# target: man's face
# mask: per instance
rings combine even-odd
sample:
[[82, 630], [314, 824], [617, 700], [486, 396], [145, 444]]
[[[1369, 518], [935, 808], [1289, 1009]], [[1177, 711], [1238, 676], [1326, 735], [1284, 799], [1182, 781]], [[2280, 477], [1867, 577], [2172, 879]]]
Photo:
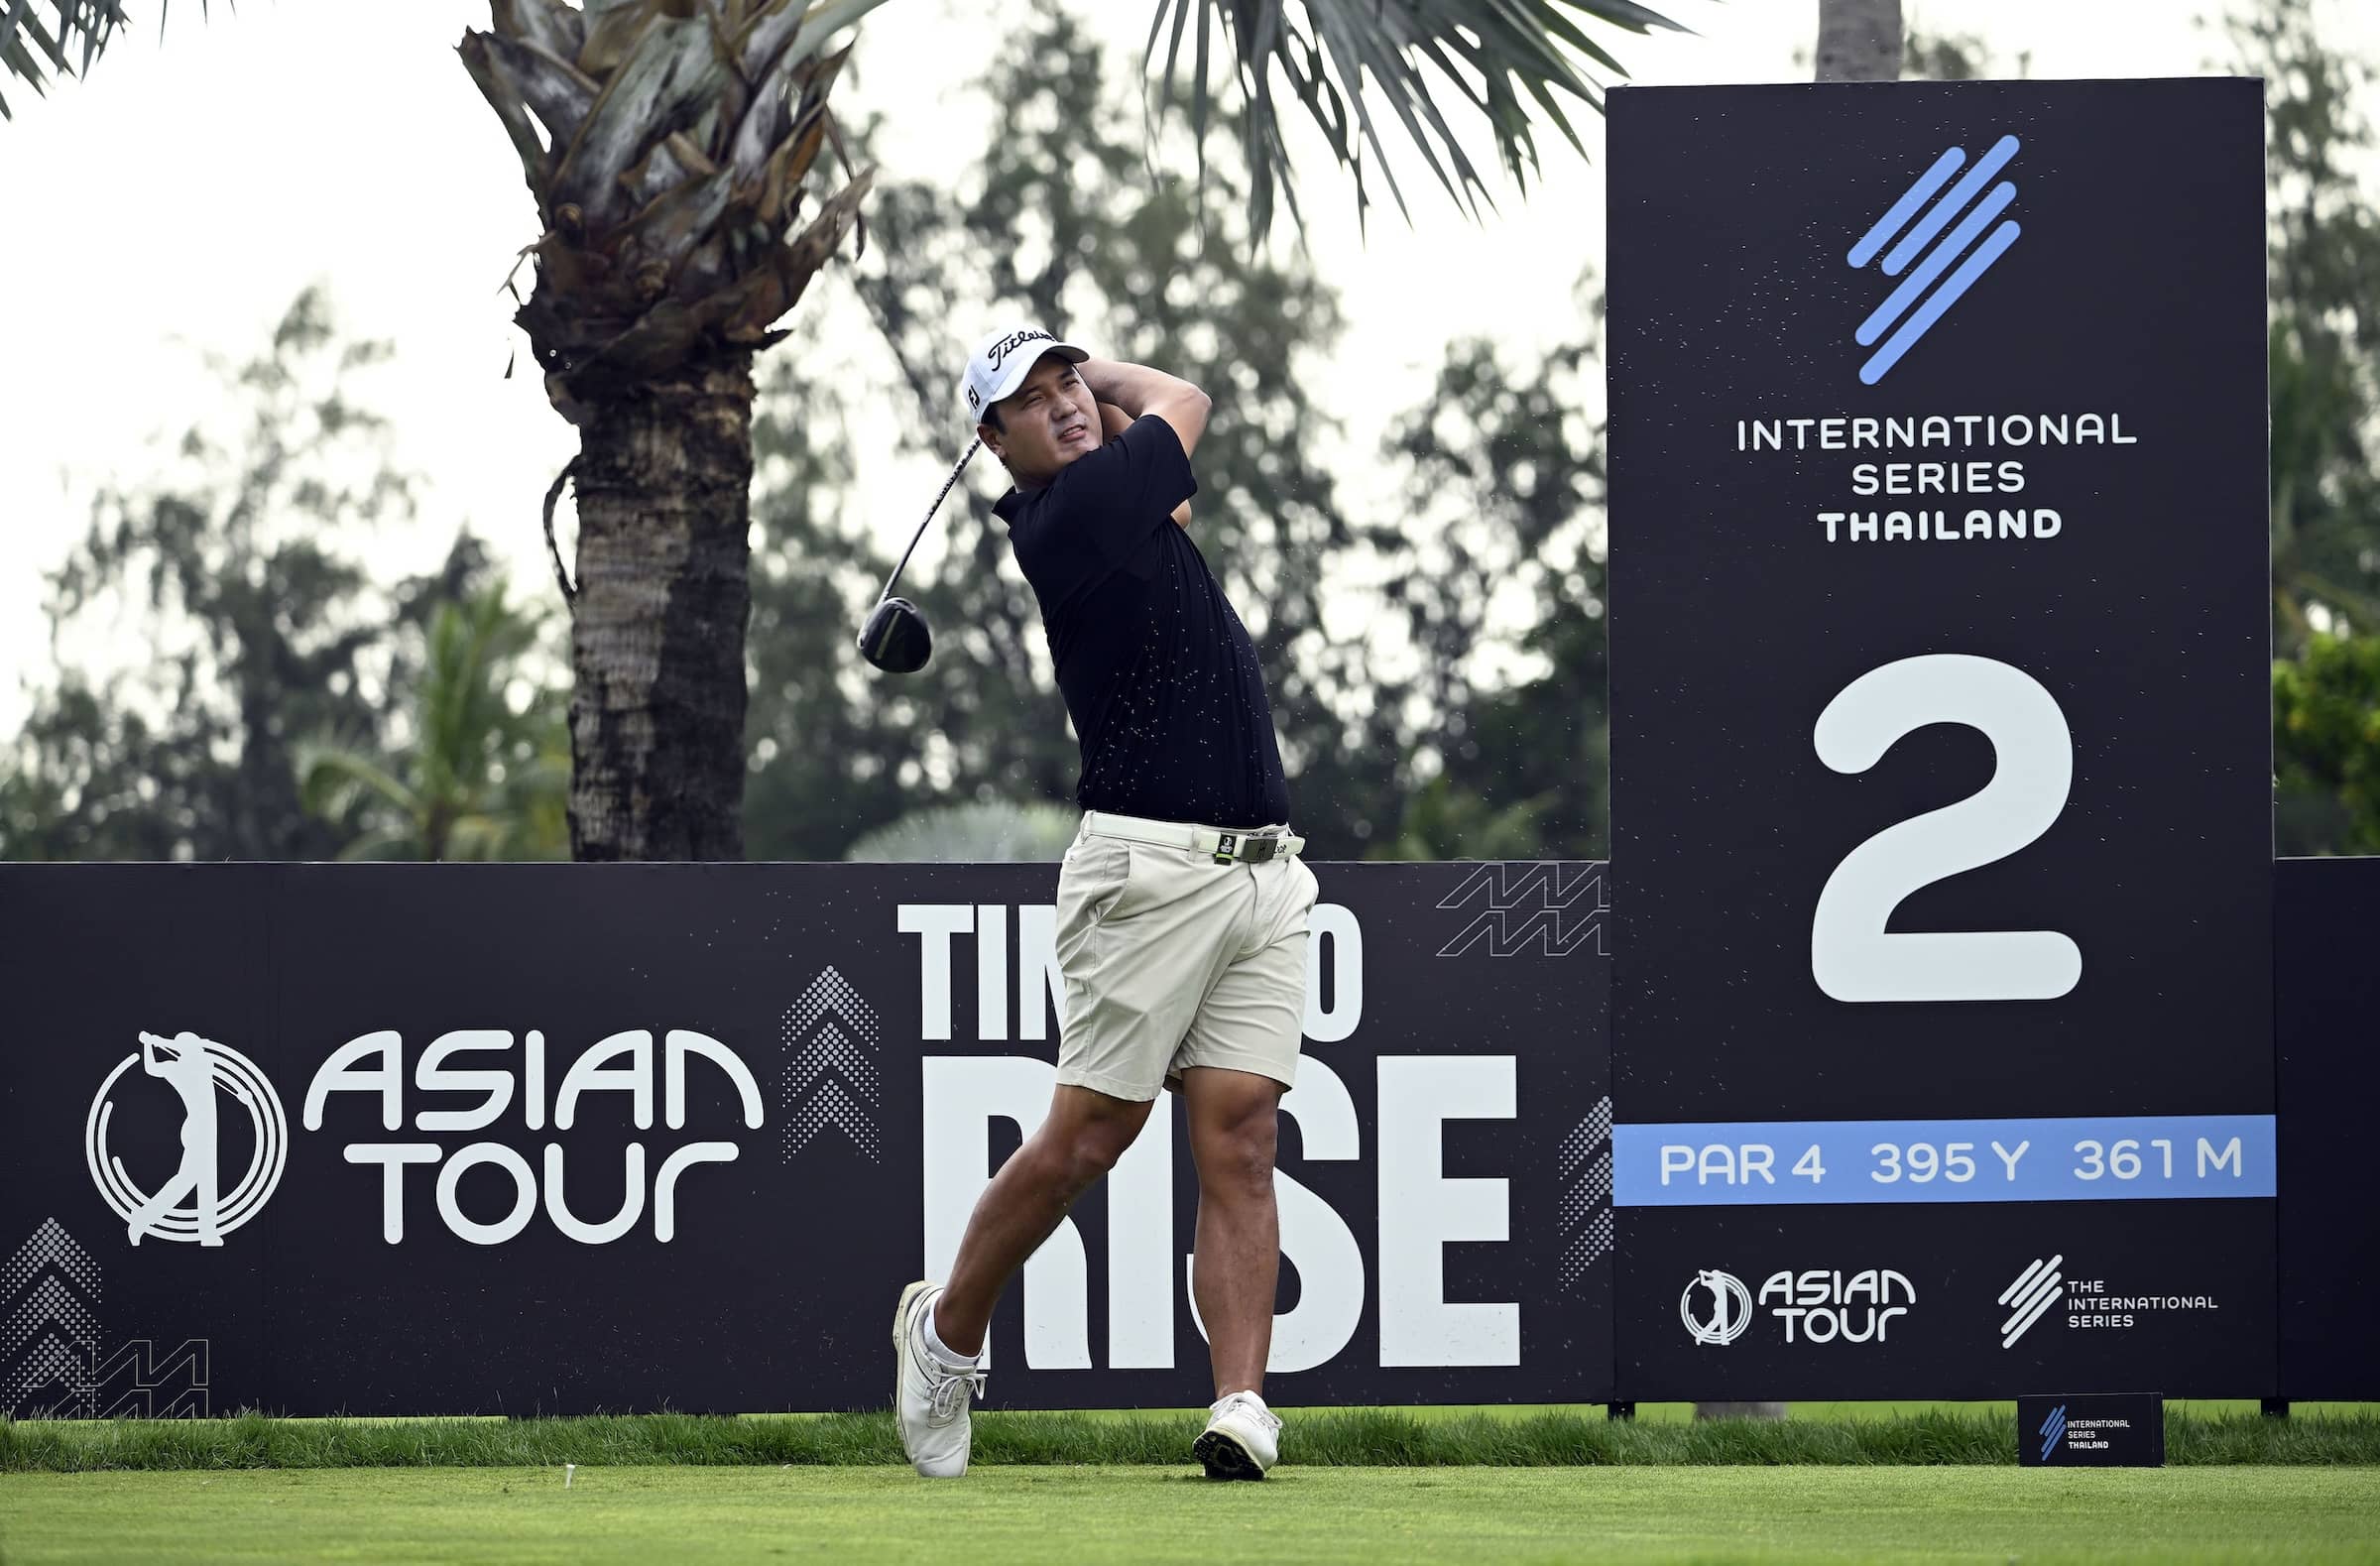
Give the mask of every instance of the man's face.
[[1055, 353], [1044, 355], [1013, 394], [993, 406], [1001, 419], [998, 427], [988, 422], [978, 427], [988, 447], [1002, 459], [1018, 487], [1033, 488], [1048, 484], [1063, 468], [1101, 445], [1104, 433], [1094, 398], [1072, 362]]

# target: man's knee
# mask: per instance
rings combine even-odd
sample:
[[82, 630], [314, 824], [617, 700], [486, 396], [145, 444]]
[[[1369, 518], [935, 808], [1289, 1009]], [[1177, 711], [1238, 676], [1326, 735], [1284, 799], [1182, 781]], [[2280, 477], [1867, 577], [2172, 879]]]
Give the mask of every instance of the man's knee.
[[1043, 1126], [1044, 1148], [1060, 1181], [1076, 1195], [1110, 1171], [1133, 1143], [1150, 1107], [1085, 1098], [1070, 1102], [1063, 1097]]
[[1065, 1171], [1066, 1184], [1078, 1193], [1106, 1175], [1121, 1158], [1131, 1143], [1136, 1128], [1126, 1128], [1107, 1123], [1094, 1123], [1073, 1130], [1063, 1138], [1057, 1150]]
[[1196, 1156], [1202, 1192], [1225, 1198], [1270, 1198], [1277, 1145], [1277, 1118], [1266, 1112], [1209, 1128], [1197, 1143]]

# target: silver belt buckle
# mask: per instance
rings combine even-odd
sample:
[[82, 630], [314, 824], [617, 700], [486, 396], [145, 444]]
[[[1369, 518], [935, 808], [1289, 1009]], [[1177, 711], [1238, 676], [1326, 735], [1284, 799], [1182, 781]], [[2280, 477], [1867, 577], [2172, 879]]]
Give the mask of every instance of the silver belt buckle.
[[1221, 832], [1213, 860], [1219, 864], [1241, 863], [1257, 864], [1268, 862], [1277, 856], [1280, 850], [1281, 838], [1274, 834], [1257, 835]]

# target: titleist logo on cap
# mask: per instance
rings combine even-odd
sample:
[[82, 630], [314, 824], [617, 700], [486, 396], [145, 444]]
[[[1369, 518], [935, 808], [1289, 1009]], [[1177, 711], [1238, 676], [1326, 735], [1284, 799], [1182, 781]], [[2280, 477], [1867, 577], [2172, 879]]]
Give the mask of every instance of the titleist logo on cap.
[[1023, 344], [1035, 341], [1055, 341], [1054, 335], [1044, 330], [1036, 329], [1024, 329], [1011, 334], [996, 341], [985, 351], [991, 369], [997, 370], [1001, 367], [1008, 355]]

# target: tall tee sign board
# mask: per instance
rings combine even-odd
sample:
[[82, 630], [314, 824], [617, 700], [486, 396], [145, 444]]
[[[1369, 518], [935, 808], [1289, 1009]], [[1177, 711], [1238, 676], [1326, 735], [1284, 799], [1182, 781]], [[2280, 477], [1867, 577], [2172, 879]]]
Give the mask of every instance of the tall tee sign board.
[[2254, 80], [1629, 89], [1610, 102], [1615, 1165], [1622, 1397], [2001, 1395], [2047, 1388], [2249, 1395], [2273, 1386], [2274, 1262], [2262, 108]]

